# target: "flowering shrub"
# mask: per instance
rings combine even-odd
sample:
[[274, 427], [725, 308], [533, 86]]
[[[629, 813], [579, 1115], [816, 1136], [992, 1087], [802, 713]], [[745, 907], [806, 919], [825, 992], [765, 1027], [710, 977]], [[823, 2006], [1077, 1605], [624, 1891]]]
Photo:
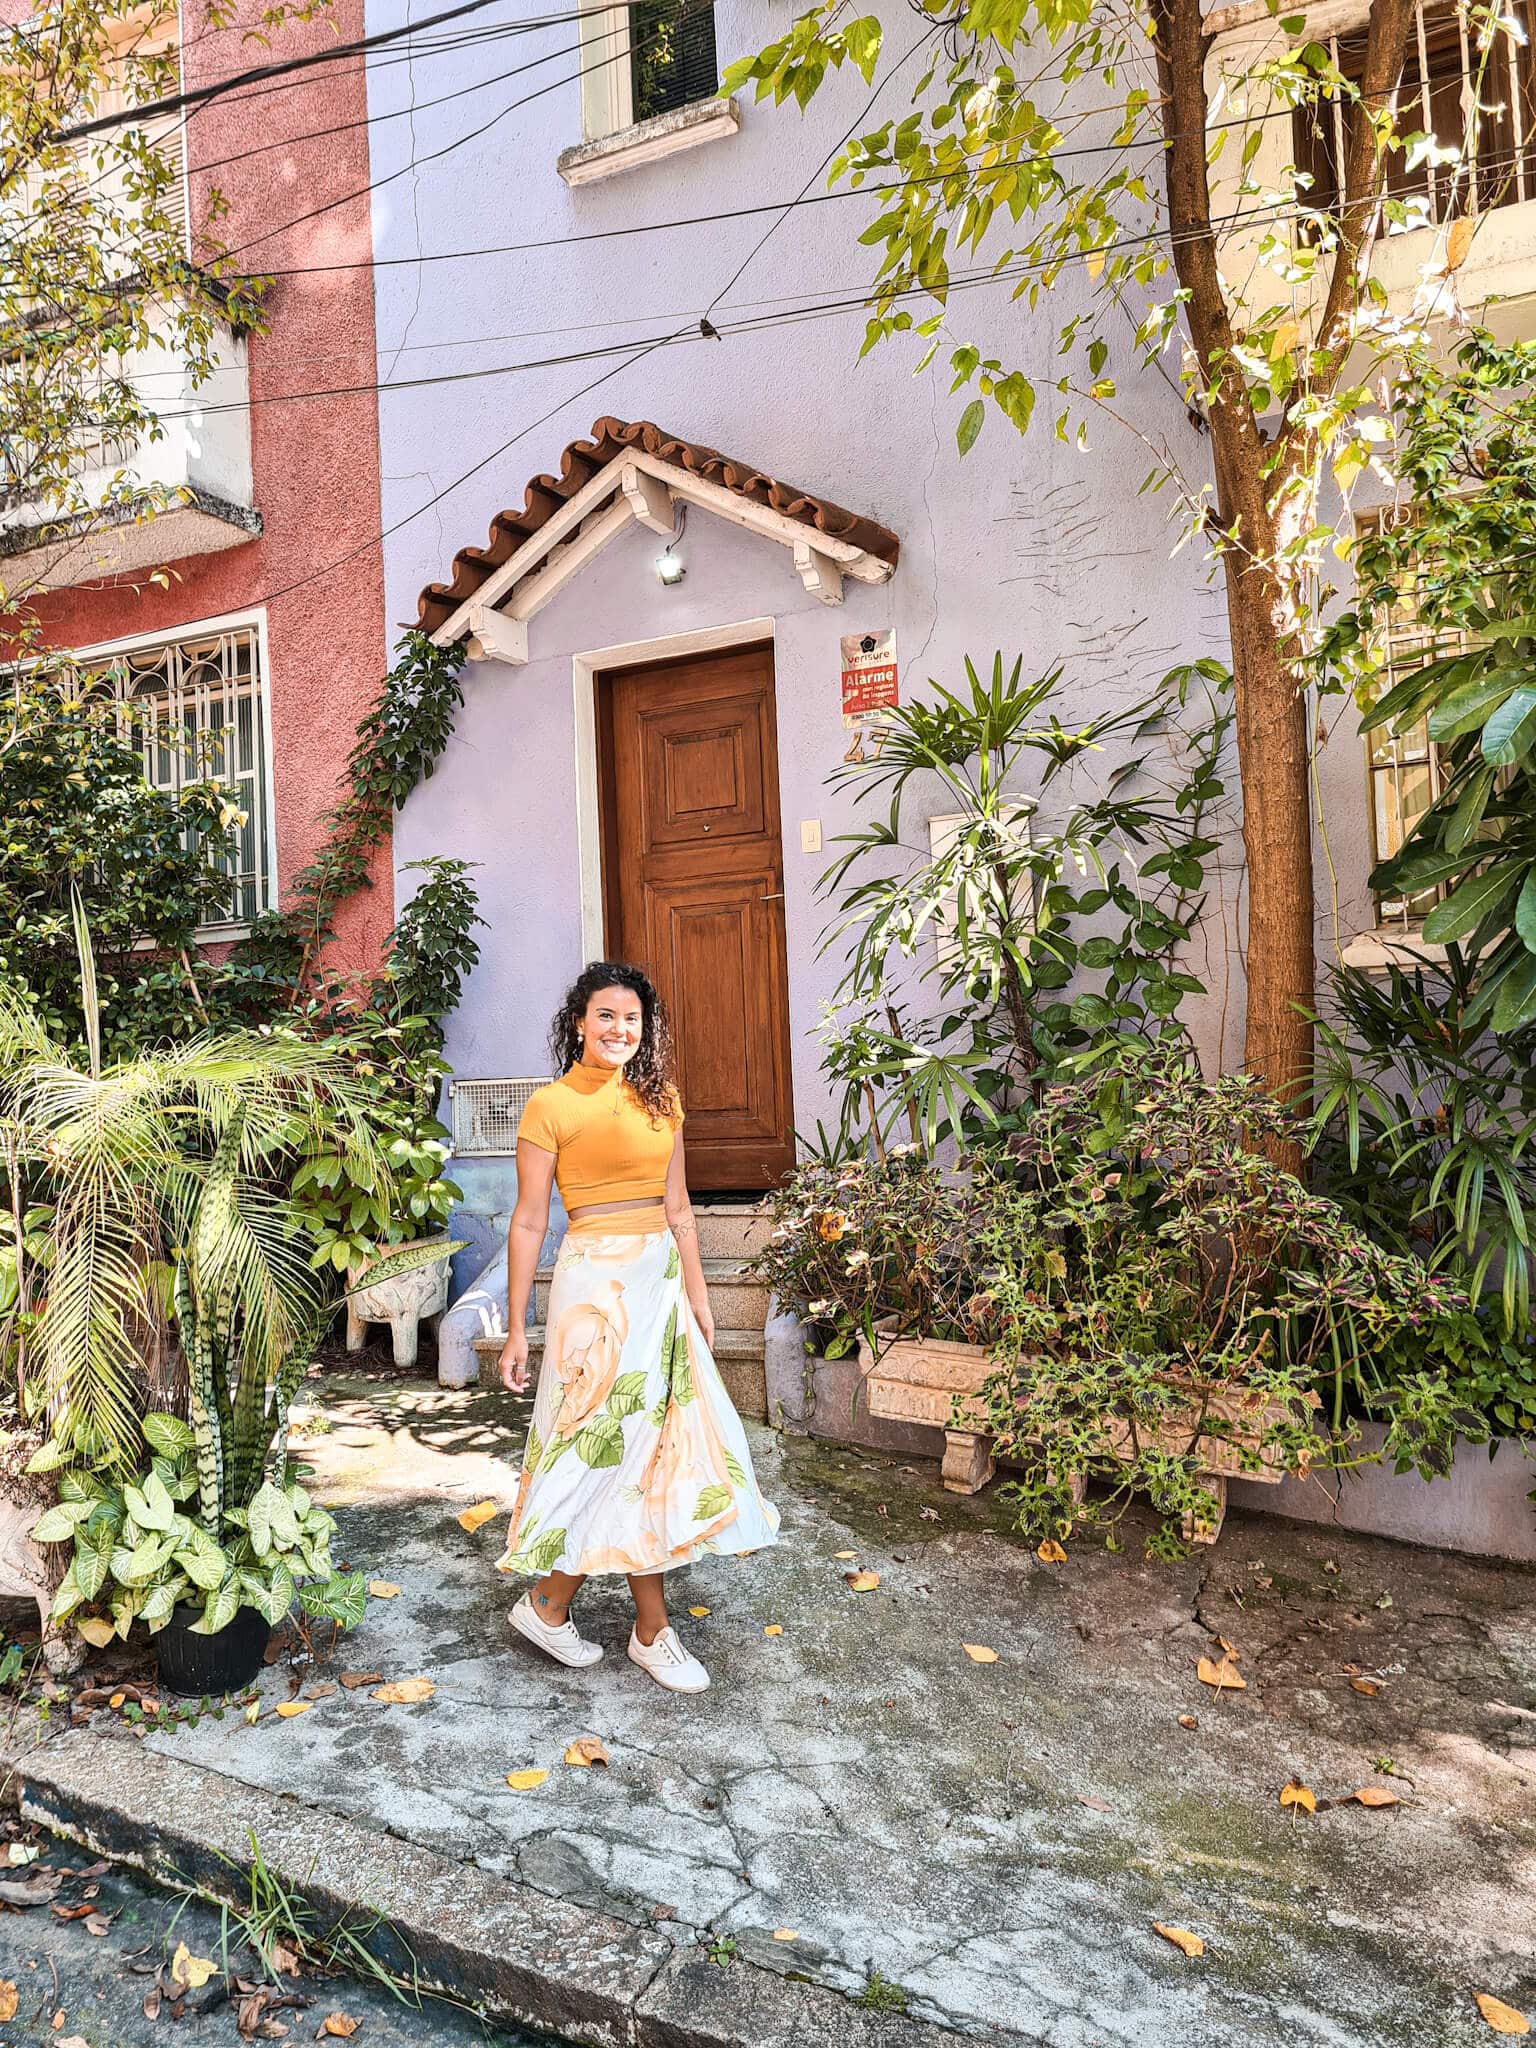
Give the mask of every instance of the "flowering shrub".
[[[996, 1369], [984, 1392], [995, 1451], [1024, 1465], [1008, 1490], [1028, 1534], [1056, 1538], [1073, 1522], [1113, 1531], [1133, 1495], [1146, 1495], [1161, 1518], [1150, 1547], [1176, 1553], [1182, 1525], [1211, 1522], [1214, 1510], [1199, 1474], [1212, 1465], [1224, 1471], [1339, 1469], [1362, 1461], [1355, 1428], [1345, 1422], [1344, 1386], [1360, 1357], [1460, 1310], [1464, 1299], [1415, 1258], [1383, 1252], [1335, 1202], [1311, 1192], [1258, 1149], [1296, 1136], [1292, 1117], [1243, 1075], [1206, 1082], [1187, 1059], [1170, 1048], [1130, 1059], [1111, 1077], [1050, 1090], [1028, 1129], [976, 1169], [966, 1239], [985, 1285], [986, 1331]], [[1442, 1374], [1422, 1368], [1405, 1373], [1382, 1408], [1389, 1432], [1385, 1451], [1402, 1468], [1443, 1469], [1461, 1423]], [[1315, 1427], [1320, 1397], [1326, 1395], [1334, 1427], [1326, 1436]], [[1107, 1483], [1089, 1503], [1077, 1499], [1084, 1477]]]
[[876, 1346], [876, 1324], [893, 1323], [895, 1335], [918, 1333], [963, 1339], [972, 1334], [974, 1282], [963, 1249], [964, 1190], [911, 1146], [896, 1146], [880, 1160], [856, 1160], [834, 1168], [821, 1163], [805, 1164], [771, 1199], [771, 1239], [751, 1268], [779, 1300], [799, 1304], [819, 1335], [821, 1355], [838, 1358], [855, 1347], [861, 1333]]

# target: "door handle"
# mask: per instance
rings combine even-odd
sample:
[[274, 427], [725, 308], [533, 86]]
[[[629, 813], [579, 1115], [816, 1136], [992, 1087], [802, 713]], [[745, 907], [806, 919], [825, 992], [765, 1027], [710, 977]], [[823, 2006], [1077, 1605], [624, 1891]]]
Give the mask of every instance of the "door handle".
[[779, 900], [783, 899], [785, 892], [781, 890], [777, 892], [773, 892], [763, 895], [760, 900], [764, 901]]

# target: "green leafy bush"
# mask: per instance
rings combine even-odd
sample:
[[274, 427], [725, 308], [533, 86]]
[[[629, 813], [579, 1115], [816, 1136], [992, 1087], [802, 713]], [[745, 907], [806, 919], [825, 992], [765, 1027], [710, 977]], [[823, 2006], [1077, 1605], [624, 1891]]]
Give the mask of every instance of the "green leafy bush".
[[[973, 1142], [1051, 1081], [1122, 1037], [1149, 1043], [1184, 1034], [1176, 1014], [1184, 998], [1204, 989], [1179, 958], [1201, 912], [1230, 713], [1219, 700], [1227, 674], [1211, 662], [1173, 672], [1150, 699], [1071, 727], [1060, 722], [1061, 669], [1022, 684], [1020, 661], [1007, 672], [998, 654], [985, 681], [968, 660], [964, 691], [946, 690], [883, 715], [878, 756], [839, 769], [832, 783], [889, 806], [888, 815], [847, 835], [819, 887], [836, 904], [822, 947], [846, 946], [848, 962], [825, 1032], [827, 1070], [844, 1090], [837, 1150], [882, 1149], [897, 1131], [930, 1149], [946, 1135]], [[907, 1021], [918, 1002], [938, 1010], [934, 1020]], [[928, 816], [943, 816], [944, 830], [930, 842]], [[1091, 767], [1097, 783], [1083, 791], [1074, 778]]]
[[125, 1482], [79, 1470], [63, 1473], [58, 1504], [46, 1510], [31, 1532], [36, 1542], [73, 1543], [72, 1557], [51, 1609], [54, 1621], [72, 1620], [89, 1641], [102, 1646], [114, 1636], [125, 1639], [137, 1619], [153, 1634], [170, 1622], [179, 1604], [202, 1606], [193, 1632], [214, 1633], [228, 1625], [243, 1606], [252, 1608], [276, 1626], [297, 1600], [307, 1613], [350, 1628], [362, 1618], [366, 1597], [362, 1572], [337, 1572], [330, 1556], [335, 1520], [315, 1505], [289, 1469], [262, 1482], [243, 1505], [223, 1508], [215, 1531], [186, 1506], [200, 1496], [195, 1437], [188, 1425], [172, 1415], [152, 1412], [143, 1419], [144, 1436], [156, 1453], [147, 1467]]

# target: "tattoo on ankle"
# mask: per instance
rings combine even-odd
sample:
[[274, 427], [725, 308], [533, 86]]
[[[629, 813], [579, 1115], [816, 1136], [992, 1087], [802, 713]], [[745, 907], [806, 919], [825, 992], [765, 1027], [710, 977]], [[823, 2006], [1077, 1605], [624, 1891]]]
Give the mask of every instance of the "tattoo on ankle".
[[537, 1593], [535, 1596], [538, 1604], [542, 1607], [548, 1607], [549, 1603], [548, 1595], [544, 1593]]

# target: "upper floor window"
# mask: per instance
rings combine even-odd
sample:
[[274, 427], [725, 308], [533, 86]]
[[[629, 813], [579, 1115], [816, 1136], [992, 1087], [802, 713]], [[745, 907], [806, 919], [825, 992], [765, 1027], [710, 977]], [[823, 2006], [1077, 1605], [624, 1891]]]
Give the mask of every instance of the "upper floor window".
[[[1485, 52], [1462, 10], [1424, 0], [1414, 9], [1407, 60], [1397, 96], [1396, 129], [1405, 140], [1420, 131], [1434, 144], [1411, 144], [1387, 153], [1386, 186], [1390, 198], [1408, 203], [1415, 224], [1442, 224], [1454, 214], [1479, 213], [1536, 197], [1536, 0], [1509, 0], [1508, 11], [1524, 30], [1524, 42], [1498, 32]], [[1337, 206], [1347, 139], [1362, 114], [1358, 100], [1337, 97], [1294, 110], [1295, 166], [1313, 179], [1305, 202], [1328, 211]], [[1357, 86], [1363, 75], [1368, 30], [1362, 26], [1321, 37], [1340, 72]], [[1457, 162], [1475, 133], [1476, 149], [1463, 163]]]
[[719, 83], [713, 7], [698, 0], [634, 0], [628, 9], [631, 50], [630, 61], [632, 120], [638, 122], [714, 96]]
[[[1406, 731], [1376, 730], [1366, 736], [1373, 865], [1396, 854], [1443, 789], [1443, 764], [1440, 751], [1429, 736], [1425, 719]], [[1382, 695], [1428, 661], [1457, 653], [1464, 643], [1460, 634], [1435, 633], [1423, 623], [1414, 604], [1411, 572], [1404, 580], [1401, 596], [1386, 615], [1383, 630]], [[1443, 892], [1431, 887], [1412, 896], [1382, 896], [1377, 899], [1377, 924], [1406, 928], [1422, 920]]]
[[659, 116], [715, 100], [719, 79], [712, 0], [632, 0], [632, 4], [592, 13], [585, 23], [583, 50], [583, 124], [588, 141], [597, 141]]
[[220, 860], [230, 879], [226, 918], [204, 929], [209, 938], [245, 925], [276, 902], [276, 873], [270, 821], [267, 721], [260, 628], [251, 622], [145, 646], [82, 657], [81, 666], [107, 671], [113, 679], [122, 731], [140, 746], [146, 780], [155, 788], [173, 792], [194, 781], [216, 780], [232, 792], [241, 817]]

